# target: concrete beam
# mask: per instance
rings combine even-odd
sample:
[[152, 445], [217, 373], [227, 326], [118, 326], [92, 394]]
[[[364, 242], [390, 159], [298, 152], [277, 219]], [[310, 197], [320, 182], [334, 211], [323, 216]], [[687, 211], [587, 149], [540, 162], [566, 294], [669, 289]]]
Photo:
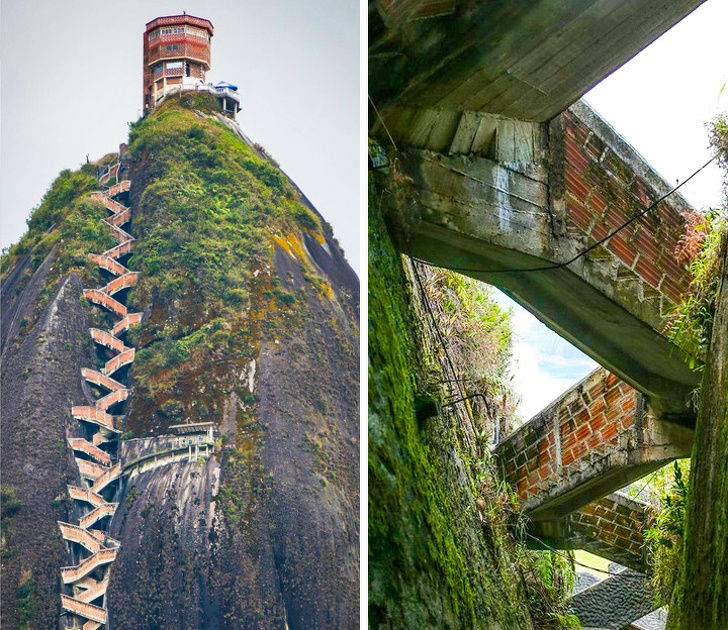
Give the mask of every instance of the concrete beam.
[[473, 0], [369, 0], [369, 92], [381, 110], [393, 103], [451, 111], [484, 111], [522, 120], [545, 121], [555, 116], [701, 4], [704, 0], [543, 0], [491, 0], [484, 2]]
[[663, 334], [667, 317], [690, 281], [687, 264], [676, 255], [691, 209], [677, 192], [609, 240], [565, 267], [541, 271], [519, 271], [565, 263], [664, 195], [670, 188], [625, 141], [584, 104], [578, 104], [549, 126], [466, 112], [455, 116], [433, 110], [406, 110], [389, 130], [399, 146], [408, 145], [397, 154], [403, 181], [411, 181], [408, 206], [394, 211], [403, 251], [435, 265], [453, 269], [499, 287], [543, 322], [618, 376], [650, 397], [653, 410], [691, 425], [694, 419], [685, 402], [698, 380], [676, 346]]
[[584, 247], [586, 241], [576, 238], [560, 238], [553, 235], [546, 182], [484, 158], [467, 158], [414, 150], [406, 153], [402, 160], [405, 173], [413, 178], [418, 204], [414, 206], [409, 239], [404, 241], [406, 252], [431, 264], [456, 270], [498, 287], [556, 332], [613, 372], [648, 395], [665, 399], [670, 412], [684, 412], [688, 394], [697, 383], [696, 376], [681, 359], [677, 348], [663, 336], [659, 304], [643, 304], [640, 295], [619, 278], [610, 256], [602, 251], [596, 251], [566, 268], [534, 273], [510, 273], [505, 270], [541, 267], [568, 259]]

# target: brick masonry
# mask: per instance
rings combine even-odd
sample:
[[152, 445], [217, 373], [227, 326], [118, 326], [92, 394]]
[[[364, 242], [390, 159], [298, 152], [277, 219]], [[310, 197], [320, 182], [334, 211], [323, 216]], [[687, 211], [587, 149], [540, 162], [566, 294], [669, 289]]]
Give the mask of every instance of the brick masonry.
[[648, 614], [656, 608], [647, 577], [641, 574], [626, 570], [602, 581], [578, 593], [571, 599], [570, 606], [572, 610], [579, 618], [584, 629], [619, 630], [628, 626], [631, 622]]
[[581, 548], [636, 570], [645, 571], [646, 567], [643, 549], [644, 544], [643, 533], [648, 516], [646, 503], [633, 499], [621, 493], [613, 493], [586, 505], [580, 510], [569, 515], [571, 532], [582, 539]]
[[[647, 168], [641, 158], [604, 123], [588, 125], [585, 119], [591, 115], [578, 106], [563, 112], [560, 122], [563, 126], [562, 146], [556, 149], [561, 159], [552, 164], [556, 180], [561, 180], [567, 233], [583, 235], [590, 244], [603, 238], [644, 209], [656, 202], [667, 191], [652, 170]], [[677, 261], [678, 242], [691, 212], [687, 203], [678, 195], [674, 194], [606, 242], [602, 255], [608, 254], [619, 264], [618, 279], [639, 278], [642, 295], [661, 300], [661, 312], [666, 313], [689, 286], [690, 277], [686, 261]]]
[[668, 423], [655, 421], [641, 394], [606, 370], [598, 368], [551, 405], [500, 443], [496, 450], [496, 458], [505, 478], [516, 490], [520, 500], [533, 519], [540, 520], [564, 516], [597, 498], [624, 486], [674, 458], [689, 455], [690, 441], [689, 431], [676, 428], [670, 433]]
[[530, 533], [553, 547], [564, 549], [583, 549], [624, 566], [642, 572], [646, 570], [643, 545], [643, 531], [648, 520], [648, 505], [644, 502], [630, 497], [620, 492], [615, 492], [598, 499], [557, 521], [536, 522], [531, 524]]

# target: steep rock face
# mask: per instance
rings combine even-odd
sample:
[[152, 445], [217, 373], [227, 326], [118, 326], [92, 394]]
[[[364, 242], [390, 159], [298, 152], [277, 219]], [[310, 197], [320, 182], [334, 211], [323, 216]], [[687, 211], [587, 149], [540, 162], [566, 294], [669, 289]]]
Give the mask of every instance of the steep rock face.
[[[138, 239], [129, 266], [141, 274], [137, 287], [118, 298], [145, 315], [144, 323], [126, 333], [138, 352], [130, 374], [133, 392], [126, 408], [126, 438], [166, 436], [169, 425], [184, 422], [213, 422], [219, 437], [211, 458], [169, 463], [133, 476], [124, 486], [110, 532], [123, 545], [111, 572], [107, 600], [111, 628], [346, 628], [358, 626], [358, 280], [346, 261], [327, 224], [261, 149], [250, 145], [239, 130], [218, 120], [216, 103], [200, 95], [167, 103], [132, 129], [129, 203], [133, 213], [129, 231]], [[71, 403], [80, 401], [79, 354], [58, 414], [66, 417]], [[39, 604], [57, 616], [57, 601], [44, 597]], [[43, 535], [61, 542], [50, 522]], [[54, 461], [70, 459], [69, 451], [59, 448]], [[56, 575], [63, 557], [49, 566], [49, 575]], [[84, 252], [104, 250], [90, 245]]]
[[114, 628], [221, 628], [219, 603], [211, 594], [209, 584], [214, 572], [211, 549], [212, 492], [219, 486], [220, 466], [215, 457], [205, 461], [172, 463], [137, 476], [126, 484], [124, 498], [114, 518], [111, 535], [122, 542], [123, 550], [114, 565], [108, 595], [110, 617]]
[[66, 484], [78, 482], [73, 456], [66, 443], [70, 406], [82, 400], [84, 395], [79, 376], [81, 365], [92, 361], [93, 354], [88, 335], [89, 319], [79, 301], [82, 288], [78, 275], [69, 275], [50, 285], [50, 297], [45, 308], [40, 309], [37, 323], [28, 331], [28, 323], [40, 299], [39, 295], [55, 257], [53, 253], [21, 283], [21, 273], [6, 284], [7, 312], [12, 313], [14, 321], [6, 324], [9, 334], [4, 345], [2, 359], [0, 443], [2, 466], [3, 508], [2, 539], [2, 617], [4, 626], [16, 628], [51, 628], [57, 625], [60, 603], [58, 587], [60, 566], [68, 564], [68, 558], [56, 524], [57, 520], [69, 521], [72, 507], [67, 499]]

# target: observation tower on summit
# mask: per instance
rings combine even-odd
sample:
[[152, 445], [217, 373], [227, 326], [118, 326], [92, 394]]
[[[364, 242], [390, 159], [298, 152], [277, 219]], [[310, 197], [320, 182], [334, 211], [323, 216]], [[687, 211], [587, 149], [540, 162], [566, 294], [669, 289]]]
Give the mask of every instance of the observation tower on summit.
[[233, 118], [240, 108], [237, 87], [229, 83], [221, 82], [214, 86], [205, 82], [206, 72], [210, 70], [211, 48], [211, 39], [214, 33], [214, 27], [208, 19], [183, 14], [158, 17], [147, 23], [143, 38], [143, 112], [145, 116], [170, 94], [179, 94], [186, 91], [206, 91], [215, 95], [219, 100], [223, 113]]
[[210, 68], [210, 45], [214, 30], [212, 23], [206, 19], [184, 14], [180, 15], [158, 17], [147, 23], [143, 39], [143, 110], [145, 114], [154, 107], [167, 93], [181, 91], [183, 85], [192, 89], [205, 83], [205, 74]]

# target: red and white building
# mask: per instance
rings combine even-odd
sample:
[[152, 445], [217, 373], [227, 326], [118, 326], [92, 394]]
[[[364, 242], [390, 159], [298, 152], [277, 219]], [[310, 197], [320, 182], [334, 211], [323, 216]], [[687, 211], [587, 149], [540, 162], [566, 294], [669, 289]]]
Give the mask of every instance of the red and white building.
[[210, 68], [210, 44], [214, 31], [212, 23], [206, 19], [185, 14], [159, 17], [147, 23], [143, 41], [143, 112], [148, 113], [166, 94], [184, 89], [194, 89], [205, 84], [205, 74]]

